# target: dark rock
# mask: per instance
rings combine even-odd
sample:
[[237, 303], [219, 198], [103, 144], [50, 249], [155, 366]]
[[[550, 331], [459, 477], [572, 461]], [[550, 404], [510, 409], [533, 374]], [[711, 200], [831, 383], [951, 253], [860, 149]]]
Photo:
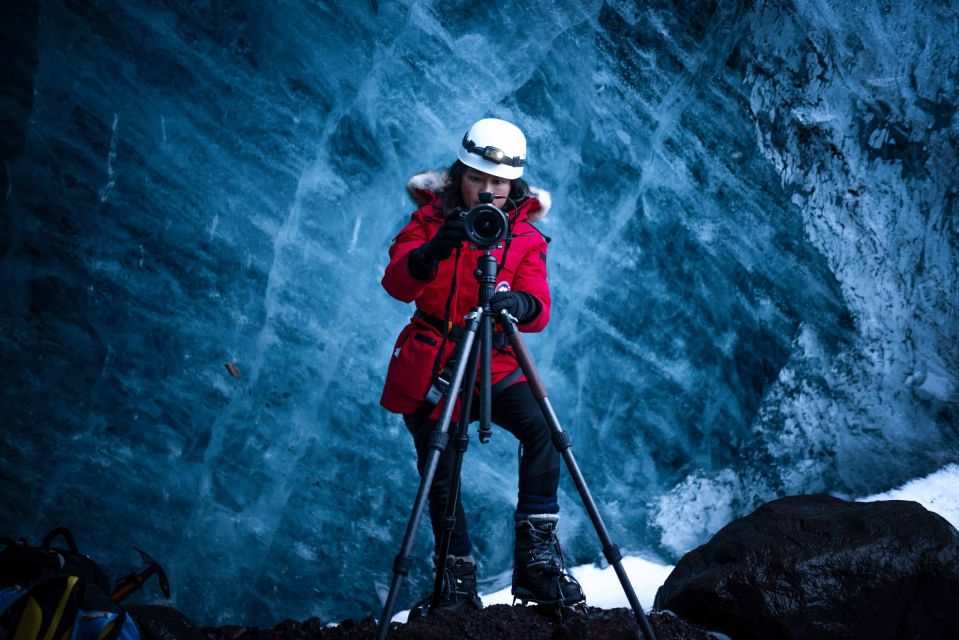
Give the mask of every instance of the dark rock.
[[761, 639], [934, 639], [959, 638], [959, 534], [947, 521], [914, 502], [892, 501], [865, 503], [849, 502], [825, 495], [788, 497], [768, 503], [751, 514], [727, 525], [707, 543], [684, 556], [656, 595], [655, 608], [672, 610], [692, 622], [729, 634], [737, 640]]
[[236, 640], [244, 635], [248, 628], [238, 625], [228, 625], [217, 628], [203, 628], [202, 631], [209, 636], [215, 636], [221, 640]]

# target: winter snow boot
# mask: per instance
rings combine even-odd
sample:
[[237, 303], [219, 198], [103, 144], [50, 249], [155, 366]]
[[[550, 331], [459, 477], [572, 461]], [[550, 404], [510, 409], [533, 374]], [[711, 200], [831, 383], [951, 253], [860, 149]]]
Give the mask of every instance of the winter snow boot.
[[425, 616], [432, 610], [458, 611], [468, 609], [483, 609], [483, 604], [477, 593], [477, 584], [476, 579], [477, 567], [471, 556], [467, 557], [448, 556], [444, 573], [441, 596], [437, 607], [431, 609], [432, 592], [415, 604], [408, 615], [410, 620]]
[[542, 605], [570, 606], [584, 601], [585, 597], [579, 583], [567, 573], [556, 533], [556, 529], [559, 517], [553, 514], [532, 514], [516, 522], [515, 533], [514, 570], [512, 584], [512, 593], [515, 598], [524, 601], [530, 601]]

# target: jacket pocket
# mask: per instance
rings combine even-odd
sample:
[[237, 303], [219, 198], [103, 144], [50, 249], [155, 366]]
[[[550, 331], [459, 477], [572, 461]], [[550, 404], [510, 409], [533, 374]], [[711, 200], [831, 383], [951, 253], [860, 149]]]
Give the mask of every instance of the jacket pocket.
[[430, 386], [434, 364], [439, 348], [438, 338], [415, 324], [408, 324], [399, 336], [392, 352], [385, 385], [387, 390], [418, 402], [424, 399]]

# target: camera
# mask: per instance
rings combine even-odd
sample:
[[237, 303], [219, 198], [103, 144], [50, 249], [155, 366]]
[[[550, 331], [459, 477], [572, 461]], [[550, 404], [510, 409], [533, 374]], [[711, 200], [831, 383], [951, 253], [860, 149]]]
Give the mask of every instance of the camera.
[[460, 219], [464, 221], [465, 231], [470, 242], [481, 248], [493, 248], [507, 237], [509, 226], [509, 220], [506, 213], [491, 203], [493, 198], [492, 193], [484, 192], [479, 194], [481, 203], [468, 210], [459, 214]]

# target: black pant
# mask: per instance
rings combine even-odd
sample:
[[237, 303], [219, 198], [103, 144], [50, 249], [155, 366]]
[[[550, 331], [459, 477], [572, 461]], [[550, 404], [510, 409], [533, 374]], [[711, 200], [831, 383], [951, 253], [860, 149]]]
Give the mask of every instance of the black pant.
[[[492, 399], [491, 420], [514, 435], [522, 445], [519, 472], [519, 504], [555, 504], [559, 480], [560, 455], [553, 445], [548, 425], [526, 382], [521, 382], [508, 387]], [[428, 495], [430, 516], [436, 545], [441, 537], [452, 467], [455, 443], [451, 441], [440, 457], [435, 476]], [[430, 435], [435, 429], [436, 421], [429, 419], [418, 421], [410, 415], [404, 415], [406, 426], [412, 435], [417, 453], [417, 468], [422, 477], [430, 451], [429, 446]], [[461, 500], [457, 499], [455, 515], [456, 519], [452, 536], [453, 540], [468, 540], [465, 512]], [[478, 402], [474, 399], [474, 415]]]

